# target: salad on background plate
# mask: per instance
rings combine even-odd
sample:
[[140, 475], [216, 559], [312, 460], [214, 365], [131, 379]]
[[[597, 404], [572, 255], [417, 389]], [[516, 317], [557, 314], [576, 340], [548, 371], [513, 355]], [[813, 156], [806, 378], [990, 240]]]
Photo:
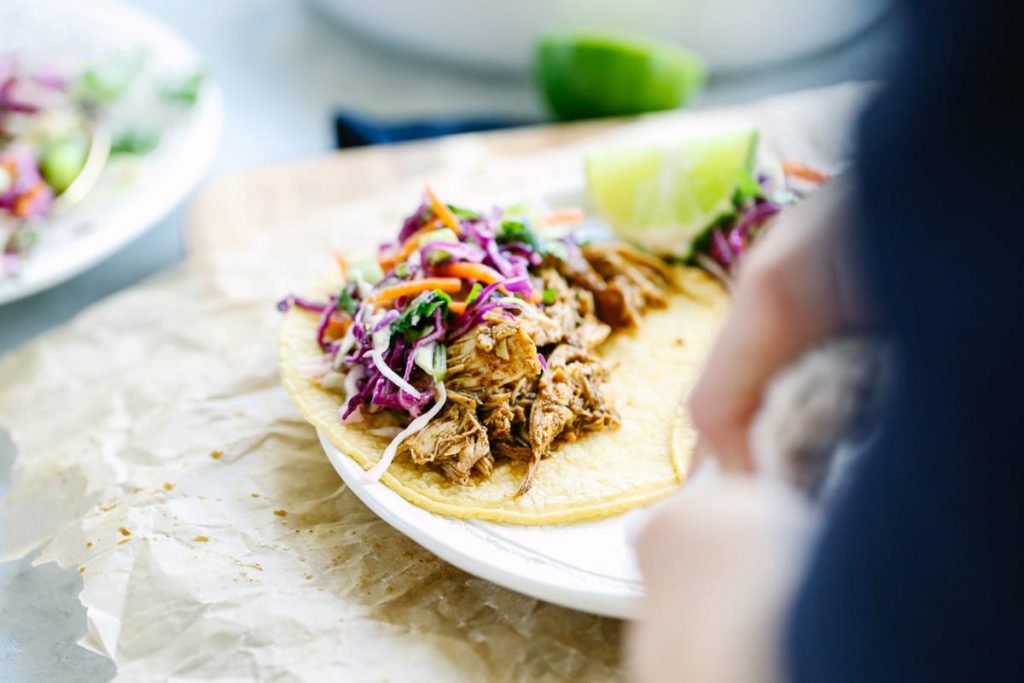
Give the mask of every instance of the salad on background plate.
[[21, 299], [66, 280], [90, 268], [146, 231], [183, 199], [209, 167], [218, 149], [224, 112], [219, 88], [205, 73], [197, 51], [168, 26], [138, 8], [117, 0], [70, 2], [63, 0], [6, 0], [0, 4], [0, 304]]
[[139, 176], [137, 166], [160, 145], [163, 130], [174, 124], [198, 99], [203, 77], [201, 71], [157, 82], [143, 60], [117, 61], [76, 71], [49, 67], [26, 67], [27, 60], [13, 55], [0, 55], [0, 254], [0, 278], [17, 275], [52, 218], [64, 215], [80, 204], [113, 199]]

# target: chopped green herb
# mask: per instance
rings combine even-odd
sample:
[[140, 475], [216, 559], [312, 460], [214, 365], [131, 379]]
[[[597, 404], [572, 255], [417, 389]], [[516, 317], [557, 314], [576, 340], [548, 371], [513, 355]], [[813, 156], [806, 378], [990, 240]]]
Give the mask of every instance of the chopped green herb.
[[165, 88], [162, 93], [163, 97], [168, 101], [188, 106], [194, 105], [198, 100], [199, 92], [205, 77], [202, 72], [197, 72]]
[[538, 253], [546, 253], [546, 248], [543, 241], [530, 226], [527, 221], [523, 220], [506, 218], [502, 220], [496, 235], [496, 239], [500, 243], [506, 244], [516, 242], [522, 242]]
[[118, 99], [128, 88], [135, 76], [135, 69], [122, 65], [109, 65], [103, 68], [95, 67], [86, 69], [79, 78], [75, 86], [81, 98], [89, 102], [100, 104], [108, 104]]
[[138, 155], [147, 154], [157, 147], [160, 141], [160, 133], [155, 131], [127, 130], [121, 133], [115, 138], [111, 146], [110, 154], [114, 155], [125, 154], [133, 154]]
[[473, 286], [468, 296], [465, 301], [467, 306], [477, 299], [484, 287], [478, 282], [473, 284]]
[[472, 219], [479, 218], [481, 214], [476, 211], [456, 206], [448, 203], [448, 207], [456, 217], [461, 218]]
[[391, 324], [392, 333], [404, 335], [407, 340], [411, 341], [424, 336], [427, 332], [426, 328], [420, 328], [421, 324], [429, 320], [436, 310], [441, 309], [443, 317], [449, 313], [452, 300], [448, 294], [440, 290], [434, 290], [420, 295], [409, 304], [398, 319]]
[[542, 302], [545, 304], [552, 304], [556, 299], [558, 294], [557, 290], [551, 288], [547, 288], [543, 290], [542, 297]]
[[358, 302], [351, 296], [350, 287], [344, 287], [339, 295], [336, 306], [337, 311], [345, 311], [350, 315], [354, 315], [358, 307]]

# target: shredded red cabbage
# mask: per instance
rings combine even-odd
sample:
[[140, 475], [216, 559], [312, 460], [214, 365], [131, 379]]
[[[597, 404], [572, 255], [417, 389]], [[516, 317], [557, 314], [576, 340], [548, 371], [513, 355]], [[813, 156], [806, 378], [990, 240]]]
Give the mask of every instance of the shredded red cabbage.
[[405, 220], [398, 236], [398, 242], [403, 243], [417, 231], [422, 227], [425, 222], [425, 216], [428, 208], [426, 201], [421, 201], [419, 207], [409, 216]]
[[277, 302], [276, 306], [279, 311], [284, 312], [293, 304], [297, 307], [310, 312], [322, 313], [328, 304], [314, 302], [296, 295], [290, 295]]
[[782, 205], [762, 199], [758, 199], [741, 213], [739, 217], [732, 225], [714, 228], [711, 233], [708, 252], [712, 259], [730, 276], [734, 275], [743, 255], [753, 242], [764, 223], [782, 210]]
[[317, 341], [322, 349], [327, 350], [329, 344], [325, 338], [326, 330], [330, 322], [331, 317], [335, 310], [336, 300], [333, 296], [323, 308], [317, 330]]

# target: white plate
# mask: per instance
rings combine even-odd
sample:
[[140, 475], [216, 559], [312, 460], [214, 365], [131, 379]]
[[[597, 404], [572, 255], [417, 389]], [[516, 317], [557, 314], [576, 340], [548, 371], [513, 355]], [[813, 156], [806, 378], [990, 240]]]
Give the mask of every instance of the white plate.
[[[66, 280], [91, 267], [145, 231], [177, 205], [199, 181], [213, 159], [221, 133], [224, 108], [218, 87], [207, 81], [198, 100], [182, 124], [167, 131], [161, 145], [145, 161], [140, 179], [107, 203], [71, 210], [68, 215], [48, 222], [41, 230], [41, 241], [15, 277], [0, 279], [0, 304], [27, 296]], [[144, 51], [150, 60], [168, 73], [186, 73], [202, 65], [196, 51], [171, 29], [137, 9], [114, 0], [6, 0], [0, 4], [0, 53], [33, 56], [81, 65], [116, 54]]]
[[383, 484], [362, 482], [363, 468], [336, 448], [322, 432], [318, 430], [320, 441], [330, 461], [350, 489], [372, 510], [388, 524], [448, 562], [470, 573], [526, 595], [582, 611], [619, 618], [633, 618], [642, 590], [632, 550], [632, 535], [650, 514], [650, 508], [642, 508], [599, 521], [560, 525], [526, 526], [500, 524], [476, 520], [462, 520], [435, 514], [413, 505]]

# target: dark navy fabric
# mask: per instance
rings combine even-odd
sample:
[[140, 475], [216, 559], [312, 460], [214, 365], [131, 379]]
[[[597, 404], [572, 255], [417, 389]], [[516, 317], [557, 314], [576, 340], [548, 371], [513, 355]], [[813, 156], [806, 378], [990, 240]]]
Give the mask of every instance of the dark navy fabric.
[[791, 614], [787, 648], [791, 679], [800, 682], [1024, 681], [1024, 266], [1024, 172], [1024, 117], [1020, 106], [1024, 5], [1018, 0], [912, 0], [903, 3], [906, 45], [885, 89], [862, 118], [859, 135], [858, 204], [860, 263], [870, 297], [885, 328], [897, 342], [899, 367], [896, 390], [884, 414], [881, 436], [834, 507]]
[[339, 148], [346, 148], [411, 141], [462, 133], [480, 132], [535, 124], [541, 121], [536, 121], [498, 117], [491, 118], [481, 117], [458, 117], [430, 120], [384, 121], [352, 112], [344, 111], [335, 114], [334, 122], [336, 143]]

